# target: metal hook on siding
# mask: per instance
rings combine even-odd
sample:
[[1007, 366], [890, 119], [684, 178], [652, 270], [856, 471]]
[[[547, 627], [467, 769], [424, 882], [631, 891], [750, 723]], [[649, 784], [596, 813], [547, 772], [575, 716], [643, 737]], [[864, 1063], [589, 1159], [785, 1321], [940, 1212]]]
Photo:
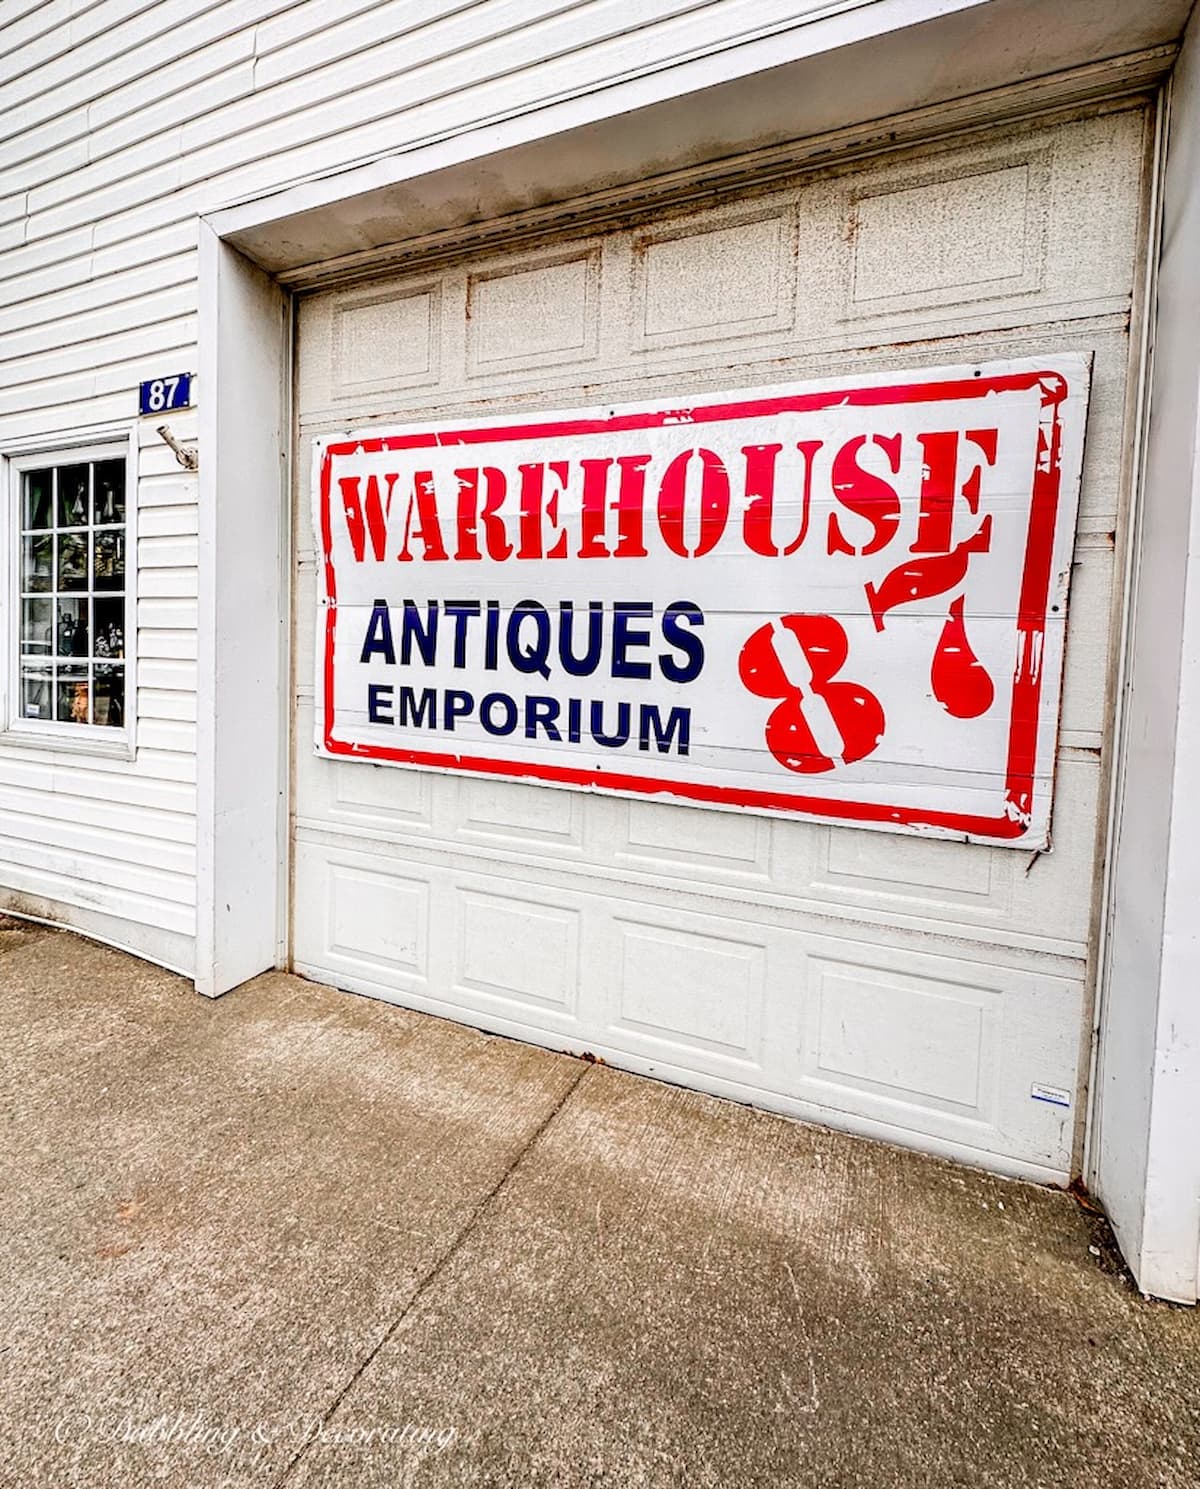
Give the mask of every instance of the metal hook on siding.
[[179, 464], [190, 472], [198, 470], [199, 461], [198, 452], [195, 447], [188, 447], [181, 444], [172, 433], [168, 425], [157, 426], [156, 431], [173, 452]]

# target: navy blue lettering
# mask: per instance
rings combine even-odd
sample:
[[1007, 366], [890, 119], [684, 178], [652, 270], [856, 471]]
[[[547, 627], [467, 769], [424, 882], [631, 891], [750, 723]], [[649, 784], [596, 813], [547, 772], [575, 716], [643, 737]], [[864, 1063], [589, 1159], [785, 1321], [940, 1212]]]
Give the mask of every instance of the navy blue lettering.
[[560, 605], [559, 655], [565, 672], [575, 676], [584, 676], [593, 674], [599, 665], [603, 644], [603, 606], [601, 602], [588, 602], [588, 617], [587, 651], [582, 658], [576, 656], [573, 647], [575, 628], [575, 607], [571, 601], [562, 601]]
[[560, 707], [558, 700], [552, 697], [542, 696], [530, 696], [526, 698], [525, 735], [528, 739], [535, 739], [539, 725], [544, 729], [548, 738], [559, 743], [562, 737], [556, 723]]
[[422, 689], [418, 700], [414, 689], [408, 686], [402, 686], [399, 691], [399, 727], [436, 728], [436, 689]]
[[368, 718], [371, 723], [394, 724], [394, 718], [391, 712], [394, 691], [392, 685], [369, 684], [367, 689], [368, 699]]
[[[485, 731], [496, 736], [504, 736], [512, 733], [516, 727], [518, 715], [517, 707], [513, 699], [502, 693], [494, 692], [484, 696], [480, 704], [480, 721]], [[493, 717], [494, 710], [498, 706], [504, 710], [504, 719], [502, 723], [496, 723]]]
[[414, 640], [425, 665], [433, 666], [436, 656], [438, 605], [436, 601], [427, 602], [425, 626], [422, 630], [418, 609], [415, 601], [406, 598], [404, 602], [400, 659], [403, 666], [410, 665]]
[[467, 623], [470, 618], [480, 615], [481, 607], [479, 601], [444, 600], [442, 604], [443, 613], [454, 618], [453, 666], [457, 669], [466, 667], [466, 653]]
[[650, 750], [652, 733], [655, 746], [659, 753], [670, 753], [672, 737], [678, 732], [677, 753], [682, 756], [689, 755], [690, 735], [690, 708], [672, 708], [664, 724], [657, 705], [642, 705], [640, 711], [639, 750], [646, 751]]
[[474, 710], [474, 699], [472, 694], [464, 690], [449, 689], [444, 692], [443, 717], [443, 729], [454, 732], [456, 719], [469, 715]]
[[595, 742], [605, 747], [618, 748], [626, 744], [630, 737], [630, 727], [631, 705], [627, 702], [618, 702], [617, 707], [617, 733], [608, 735], [604, 731], [604, 702], [597, 700], [591, 702], [590, 713], [590, 731]]
[[[545, 607], [535, 600], [524, 600], [514, 606], [508, 622], [506, 637], [508, 657], [513, 667], [520, 672], [528, 674], [536, 672], [547, 678], [551, 677], [547, 659], [551, 648], [551, 621]], [[532, 638], [529, 627], [525, 626], [524, 650], [522, 647], [522, 627], [526, 621], [532, 622]]]
[[652, 674], [651, 664], [647, 661], [631, 661], [627, 654], [630, 648], [649, 646], [650, 642], [650, 630], [643, 627], [633, 628], [630, 623], [633, 618], [653, 615], [653, 605], [649, 602], [618, 601], [614, 606], [612, 672], [613, 677], [648, 679]]
[[704, 624], [705, 616], [696, 604], [686, 601], [678, 601], [669, 605], [664, 612], [662, 622], [663, 637], [667, 644], [684, 655], [685, 660], [681, 662], [667, 653], [660, 654], [658, 660], [663, 676], [672, 681], [681, 683], [693, 681], [703, 669], [705, 652], [702, 640], [684, 626], [698, 627]]
[[360, 657], [360, 663], [366, 663], [377, 653], [382, 654], [387, 664], [394, 665], [396, 660], [389, 610], [386, 601], [378, 599], [374, 603]]
[[485, 653], [484, 664], [485, 670], [498, 670], [498, 647], [500, 612], [499, 601], [489, 599], [486, 603], [485, 634]]

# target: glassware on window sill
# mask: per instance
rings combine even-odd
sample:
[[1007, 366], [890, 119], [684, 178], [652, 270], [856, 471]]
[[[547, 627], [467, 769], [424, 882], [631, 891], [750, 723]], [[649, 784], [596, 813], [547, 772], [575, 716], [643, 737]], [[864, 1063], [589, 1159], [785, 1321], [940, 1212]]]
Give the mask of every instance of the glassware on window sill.
[[85, 465], [58, 468], [57, 526], [61, 528], [86, 527], [89, 522], [89, 467]]
[[24, 719], [118, 730], [124, 726], [125, 686], [124, 645], [127, 615], [126, 576], [126, 468], [124, 459], [111, 458], [22, 472], [20, 492], [21, 545], [19, 709]]
[[82, 597], [77, 599], [71, 598], [59, 598], [58, 605], [57, 651], [60, 656], [85, 658], [89, 655], [88, 636], [88, 600]]
[[93, 648], [95, 657], [122, 659], [124, 652], [124, 640], [125, 602], [122, 596], [98, 596], [94, 602], [94, 633]]
[[125, 492], [124, 488], [125, 466], [123, 461], [112, 460], [98, 463], [95, 468], [94, 513], [93, 520], [96, 525], [124, 524], [125, 519]]

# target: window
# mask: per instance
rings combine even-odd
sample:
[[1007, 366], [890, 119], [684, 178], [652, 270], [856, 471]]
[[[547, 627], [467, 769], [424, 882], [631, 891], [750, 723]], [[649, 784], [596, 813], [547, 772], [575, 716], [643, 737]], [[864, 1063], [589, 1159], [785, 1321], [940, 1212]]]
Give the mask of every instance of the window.
[[13, 484], [12, 531], [16, 537], [14, 605], [15, 634], [10, 626], [9, 645], [13, 668], [8, 710], [10, 730], [33, 735], [119, 740], [126, 730], [130, 698], [128, 640], [132, 612], [128, 582], [127, 448], [124, 444], [17, 457], [11, 461]]

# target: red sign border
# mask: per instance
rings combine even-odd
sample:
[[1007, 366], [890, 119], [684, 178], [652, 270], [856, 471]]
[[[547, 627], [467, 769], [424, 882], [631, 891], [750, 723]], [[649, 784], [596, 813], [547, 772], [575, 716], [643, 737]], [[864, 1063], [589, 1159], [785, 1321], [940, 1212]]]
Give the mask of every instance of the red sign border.
[[[1041, 657], [1060, 492], [1061, 406], [1069, 392], [1065, 377], [1054, 369], [924, 382], [834, 388], [813, 393], [674, 407], [654, 412], [497, 425], [343, 441], [325, 446], [321, 467], [320, 519], [327, 598], [324, 663], [324, 747], [332, 756], [399, 763], [689, 801], [845, 821], [936, 828], [979, 837], [1014, 839], [1026, 833], [1032, 809], [1040, 717]], [[1040, 388], [1040, 427], [1017, 621], [1020, 653], [1014, 677], [1005, 788], [1006, 810], [992, 817], [677, 781], [628, 774], [346, 742], [334, 738], [333, 663], [337, 611], [330, 508], [331, 460], [338, 455], [440, 447], [660, 427], [686, 419], [692, 425], [765, 415], [818, 411], [830, 407], [937, 402], [985, 397], [996, 392], [1027, 391]]]

